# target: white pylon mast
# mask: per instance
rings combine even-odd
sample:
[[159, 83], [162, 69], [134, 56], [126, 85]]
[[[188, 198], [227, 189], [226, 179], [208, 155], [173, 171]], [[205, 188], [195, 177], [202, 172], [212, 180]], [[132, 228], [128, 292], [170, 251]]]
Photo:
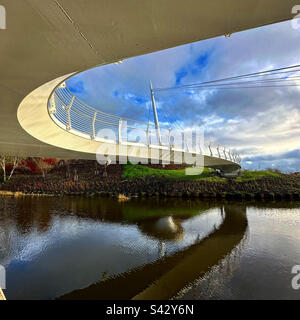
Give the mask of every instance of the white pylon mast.
[[161, 138], [159, 123], [158, 119], [156, 106], [155, 102], [154, 91], [153, 93], [152, 83], [150, 79], [150, 88], [152, 104], [154, 118], [155, 126], [157, 134], [157, 138], [158, 138], [159, 145], [162, 145]]

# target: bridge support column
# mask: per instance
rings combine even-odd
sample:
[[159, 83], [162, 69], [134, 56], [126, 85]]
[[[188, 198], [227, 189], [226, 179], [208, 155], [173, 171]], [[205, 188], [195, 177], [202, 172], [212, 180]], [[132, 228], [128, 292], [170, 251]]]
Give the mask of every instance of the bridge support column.
[[228, 171], [224, 171], [220, 170], [220, 176], [226, 178], [235, 178], [241, 176], [241, 171], [239, 168], [238, 170]]

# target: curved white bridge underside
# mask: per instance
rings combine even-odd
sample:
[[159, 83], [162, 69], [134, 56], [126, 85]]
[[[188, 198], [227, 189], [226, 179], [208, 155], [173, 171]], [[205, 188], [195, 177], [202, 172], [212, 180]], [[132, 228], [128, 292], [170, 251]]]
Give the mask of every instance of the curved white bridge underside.
[[[34, 137], [45, 143], [72, 151], [78, 152], [81, 154], [80, 158], [89, 159], [95, 159], [97, 154], [104, 154], [110, 157], [112, 161], [126, 163], [129, 159], [133, 162], [150, 163], [172, 163], [195, 164], [199, 166], [205, 166], [219, 169], [224, 172], [231, 172], [240, 169], [239, 159], [229, 159], [230, 155], [214, 155], [200, 154], [196, 151], [189, 152], [184, 150], [179, 150], [164, 146], [147, 145], [143, 145], [139, 143], [119, 143], [108, 141], [104, 139], [93, 139], [89, 136], [75, 130], [67, 131], [64, 124], [59, 121], [54, 117], [50, 118], [48, 106], [50, 98], [59, 84], [71, 75], [67, 75], [52, 81], [38, 88], [25, 97], [18, 109], [18, 119], [24, 130]], [[35, 118], [30, 115], [37, 115]]]
[[[71, 134], [60, 128], [50, 119], [47, 110], [47, 101], [56, 85], [72, 74], [97, 66], [110, 63], [131, 57], [221, 35], [228, 34], [293, 18], [291, 8], [298, 3], [293, 0], [278, 1], [270, 0], [224, 0], [220, 1], [192, 0], [181, 1], [171, 0], [158, 1], [152, 0], [107, 1], [103, 0], [26, 0], [20, 1], [2, 0], [1, 3], [6, 9], [7, 30], [0, 30], [0, 113], [1, 117], [0, 136], [0, 153], [10, 155], [94, 159], [100, 142], [85, 139]], [[205, 157], [205, 163], [212, 167], [223, 164], [227, 160]]]

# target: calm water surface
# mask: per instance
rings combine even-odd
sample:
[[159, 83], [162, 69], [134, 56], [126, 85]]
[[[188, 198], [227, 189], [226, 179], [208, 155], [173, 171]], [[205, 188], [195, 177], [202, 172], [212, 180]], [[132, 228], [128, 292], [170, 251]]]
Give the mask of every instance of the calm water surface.
[[106, 198], [90, 199], [71, 197], [26, 197], [20, 198], [0, 197], [0, 264], [6, 267], [7, 280], [5, 293], [8, 299], [149, 299], [300, 299], [300, 290], [294, 290], [291, 285], [292, 276], [291, 269], [296, 264], [300, 264], [300, 203], [288, 202], [254, 203], [211, 202], [196, 200], [179, 200], [175, 199], [161, 200], [136, 200], [124, 202]]

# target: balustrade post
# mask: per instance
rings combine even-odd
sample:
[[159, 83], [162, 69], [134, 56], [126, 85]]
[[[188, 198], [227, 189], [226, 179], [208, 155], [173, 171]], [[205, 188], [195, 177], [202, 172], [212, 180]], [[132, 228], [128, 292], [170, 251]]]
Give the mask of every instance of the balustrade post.
[[226, 148], [224, 146], [223, 152], [226, 160], [227, 160], [226, 152]]
[[97, 115], [97, 111], [95, 111], [92, 119], [92, 126], [91, 139], [92, 139], [94, 140], [96, 135], [95, 134], [95, 123]]
[[118, 143], [121, 144], [122, 142], [122, 120], [120, 117], [118, 127]]
[[219, 150], [220, 146], [218, 145], [217, 149], [216, 147], [218, 154], [219, 158], [221, 158], [220, 151]]
[[212, 158], [213, 154], [211, 148], [211, 144], [208, 145], [210, 146], [208, 146], [210, 151], [210, 155]]
[[231, 152], [229, 149], [228, 154], [230, 161], [232, 161]]
[[53, 93], [50, 99], [50, 104], [49, 113], [52, 114], [56, 114], [56, 107], [54, 94], [56, 93]]
[[73, 96], [70, 103], [66, 108], [67, 118], [67, 124], [66, 129], [67, 131], [71, 130], [72, 126], [71, 125], [71, 116], [70, 114], [71, 110], [75, 97], [76, 96]]

